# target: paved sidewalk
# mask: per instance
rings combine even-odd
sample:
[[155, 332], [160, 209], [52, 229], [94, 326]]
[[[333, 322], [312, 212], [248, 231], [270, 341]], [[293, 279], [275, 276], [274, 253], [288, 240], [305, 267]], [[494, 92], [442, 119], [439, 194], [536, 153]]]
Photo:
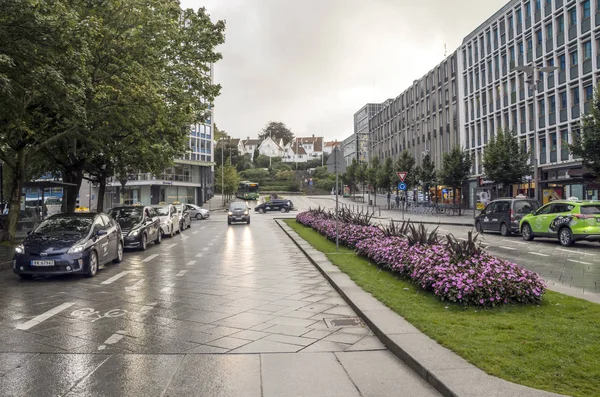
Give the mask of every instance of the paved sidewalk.
[[369, 326], [386, 346], [390, 350], [443, 395], [455, 397], [505, 396], [520, 397], [548, 397], [561, 395], [547, 392], [512, 383], [487, 374], [448, 349], [443, 347], [420, 331], [354, 283], [349, 276], [342, 272], [326, 258], [324, 254], [318, 251], [294, 232], [287, 224], [278, 220], [279, 225], [312, 262], [324, 275], [331, 284]]

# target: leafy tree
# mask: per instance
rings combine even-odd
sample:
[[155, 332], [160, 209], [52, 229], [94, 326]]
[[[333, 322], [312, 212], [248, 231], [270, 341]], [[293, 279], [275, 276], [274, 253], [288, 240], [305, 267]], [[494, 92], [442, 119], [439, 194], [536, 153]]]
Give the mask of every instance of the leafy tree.
[[374, 203], [376, 206], [377, 191], [379, 178], [378, 177], [378, 171], [381, 165], [380, 162], [379, 157], [375, 156], [371, 160], [371, 162], [367, 171], [367, 178], [366, 176], [367, 181], [372, 187], [374, 194]]
[[364, 163], [360, 163], [357, 167], [356, 174], [356, 179], [359, 184], [361, 184], [362, 188], [362, 193], [364, 197], [364, 191], [365, 185], [367, 182], [368, 168], [368, 164]]
[[[600, 86], [598, 86], [594, 94], [593, 105], [588, 113], [583, 116], [581, 120], [581, 128], [579, 133], [573, 133], [573, 144], [569, 144], [569, 151], [577, 158], [582, 159], [583, 165], [591, 171], [596, 178], [600, 177]], [[562, 144], [568, 144], [566, 142]]]
[[216, 123], [215, 123], [213, 128], [214, 132], [213, 134], [213, 138], [215, 141], [219, 141], [222, 139], [226, 139], [224, 140], [231, 139], [231, 136], [225, 131], [218, 128]]
[[283, 140], [283, 144], [285, 145], [293, 140], [294, 135], [288, 127], [282, 122], [278, 122], [270, 121], [265, 128], [261, 131], [259, 135], [259, 139], [264, 139], [267, 137], [271, 137], [275, 142], [279, 143], [280, 139]]
[[217, 190], [221, 192], [228, 197], [232, 196], [237, 190], [240, 182], [240, 177], [235, 167], [234, 167], [229, 160], [228, 162], [224, 164], [223, 170], [223, 174], [221, 174], [221, 166], [218, 166], [215, 171], [215, 186]]
[[261, 185], [270, 180], [270, 172], [261, 168], [256, 168], [254, 169], [249, 169], [245, 171], [241, 172], [241, 179], [258, 183]]
[[439, 173], [439, 177], [442, 183], [453, 188], [453, 203], [456, 204], [456, 189], [462, 186], [468, 180], [471, 171], [472, 161], [470, 154], [459, 147], [455, 147], [449, 152], [443, 154], [443, 167]]
[[258, 158], [260, 155], [259, 149], [257, 148], [256, 148], [253, 153], [253, 157], [252, 158], [256, 166], [257, 164], [258, 166], [257, 162]]
[[[85, 65], [89, 76], [85, 90], [85, 117], [81, 118], [80, 132], [85, 136], [72, 139], [63, 139], [45, 152], [50, 161], [55, 163], [64, 181], [74, 183], [75, 187], [66, 189], [68, 211], [72, 210], [85, 171], [90, 172], [90, 165], [100, 161], [115, 162], [106, 168], [113, 169], [122, 183], [127, 181], [126, 175], [160, 170], [172, 163], [173, 157], [179, 157], [186, 151], [190, 124], [203, 122], [210, 113], [210, 103], [219, 94], [220, 86], [212, 84], [210, 77], [210, 64], [218, 61], [222, 56], [213, 49], [224, 41], [224, 22], [212, 23], [205, 9], [181, 11], [177, 2], [163, 2], [152, 0], [124, 0], [119, 2], [85, 2], [75, 3], [80, 18], [95, 29], [89, 44], [91, 55]], [[126, 142], [130, 139], [128, 149], [112, 143]]]
[[350, 188], [351, 195], [354, 191], [356, 186], [357, 180], [357, 173], [359, 165], [358, 164], [356, 159], [354, 158], [351, 163], [347, 168], [346, 172], [343, 176], [343, 180]]
[[42, 161], [39, 155], [44, 148], [65, 137], [73, 139], [81, 132], [80, 121], [86, 117], [83, 104], [84, 92], [87, 76], [84, 65], [91, 55], [86, 41], [91, 35], [93, 27], [81, 21], [67, 0], [3, 0], [0, 16], [0, 157], [11, 179], [10, 184], [8, 226], [4, 238], [14, 242], [22, 189], [25, 182], [29, 177], [27, 169], [32, 162]]
[[429, 193], [432, 184], [436, 184], [437, 176], [436, 168], [431, 156], [428, 151], [423, 158], [421, 166], [417, 174], [418, 179], [424, 187], [425, 192]]
[[247, 153], [238, 158], [238, 160], [235, 165], [238, 172], [241, 172], [255, 167], [254, 163], [251, 158], [251, 154]]
[[397, 179], [397, 177], [394, 171], [394, 165], [393, 161], [391, 157], [387, 157], [384, 162], [383, 167], [380, 167], [377, 172], [377, 177], [378, 185], [383, 188], [388, 192], [391, 192], [392, 176]]
[[264, 155], [259, 155], [255, 162], [258, 168], [268, 168], [270, 163], [270, 160], [268, 156]]
[[510, 195], [509, 189], [509, 185], [521, 183], [524, 176], [531, 173], [532, 169], [529, 163], [530, 154], [521, 147], [518, 137], [509, 131], [505, 132], [501, 129], [498, 129], [497, 134], [491, 138], [484, 150], [483, 159], [483, 165], [487, 177], [499, 184], [503, 185], [507, 195]]
[[417, 173], [415, 169], [416, 160], [414, 156], [408, 150], [404, 150], [400, 155], [396, 162], [395, 167], [395, 171], [400, 172], [407, 172], [407, 176], [404, 182], [406, 183], [409, 188], [415, 187], [417, 184]]

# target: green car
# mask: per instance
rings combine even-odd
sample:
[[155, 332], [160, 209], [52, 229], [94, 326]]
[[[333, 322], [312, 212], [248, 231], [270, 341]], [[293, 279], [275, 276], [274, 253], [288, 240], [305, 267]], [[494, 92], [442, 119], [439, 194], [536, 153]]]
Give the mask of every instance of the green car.
[[530, 242], [535, 237], [551, 237], [558, 238], [559, 242], [564, 246], [572, 246], [577, 240], [600, 241], [600, 201], [584, 201], [562, 200], [560, 201], [554, 201], [543, 206], [537, 210], [523, 217], [520, 223], [520, 228], [523, 239]]

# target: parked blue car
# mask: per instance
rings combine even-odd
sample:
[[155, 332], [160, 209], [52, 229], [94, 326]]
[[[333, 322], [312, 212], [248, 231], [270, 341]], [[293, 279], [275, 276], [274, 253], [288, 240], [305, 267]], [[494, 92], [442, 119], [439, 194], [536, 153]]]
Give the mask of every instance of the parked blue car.
[[28, 235], [22, 244], [16, 247], [13, 263], [13, 271], [23, 278], [30, 278], [34, 275], [83, 274], [92, 278], [102, 266], [111, 261], [118, 263], [123, 259], [123, 239], [120, 227], [117, 222], [105, 214], [101, 213], [69, 213], [50, 216]]

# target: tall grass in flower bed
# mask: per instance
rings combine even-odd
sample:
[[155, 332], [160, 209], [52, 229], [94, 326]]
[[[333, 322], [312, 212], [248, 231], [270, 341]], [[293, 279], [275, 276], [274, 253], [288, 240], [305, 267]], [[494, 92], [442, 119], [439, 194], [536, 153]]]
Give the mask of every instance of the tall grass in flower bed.
[[[544, 282], [537, 274], [508, 261], [494, 257], [483, 250], [471, 233], [466, 242], [460, 242], [449, 234], [443, 242], [437, 237], [437, 229], [429, 234], [422, 224], [418, 227], [409, 223], [404, 223], [397, 228], [393, 225], [385, 228], [367, 224], [361, 218], [361, 224], [353, 224], [351, 215], [346, 214], [338, 226], [340, 243], [354, 249], [360, 254], [372, 260], [380, 266], [406, 278], [445, 301], [481, 306], [494, 306], [500, 304], [536, 304], [540, 302], [546, 288]], [[335, 213], [317, 209], [298, 214], [296, 219], [299, 223], [312, 228], [329, 239], [336, 240]]]

